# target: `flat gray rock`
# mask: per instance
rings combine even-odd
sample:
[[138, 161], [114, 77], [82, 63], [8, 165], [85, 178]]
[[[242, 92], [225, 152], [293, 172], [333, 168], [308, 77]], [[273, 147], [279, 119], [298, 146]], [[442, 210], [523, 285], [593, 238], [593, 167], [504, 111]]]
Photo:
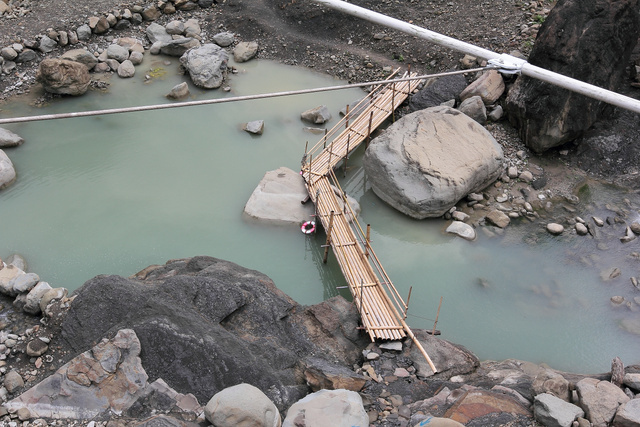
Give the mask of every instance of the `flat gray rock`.
[[244, 212], [251, 217], [262, 220], [292, 223], [300, 223], [312, 219], [314, 208], [311, 202], [304, 204], [300, 203], [306, 198], [308, 194], [301, 175], [286, 167], [282, 167], [274, 171], [267, 172], [254, 191], [245, 205]]
[[0, 127], [0, 148], [8, 148], [15, 147], [21, 145], [24, 141], [24, 139], [18, 135], [4, 128]]

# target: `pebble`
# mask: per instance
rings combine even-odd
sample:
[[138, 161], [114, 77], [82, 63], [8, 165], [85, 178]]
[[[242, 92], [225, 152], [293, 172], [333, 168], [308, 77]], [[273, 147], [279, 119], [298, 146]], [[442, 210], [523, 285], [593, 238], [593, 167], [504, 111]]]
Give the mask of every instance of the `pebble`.
[[594, 222], [598, 227], [602, 227], [604, 226], [604, 222], [601, 218], [594, 216], [592, 217]]
[[561, 224], [553, 223], [548, 223], [546, 227], [547, 231], [551, 234], [556, 235], [562, 234], [564, 232], [564, 228]]
[[575, 224], [575, 227], [577, 234], [582, 236], [588, 234], [588, 229], [584, 223], [580, 222], [579, 222]]

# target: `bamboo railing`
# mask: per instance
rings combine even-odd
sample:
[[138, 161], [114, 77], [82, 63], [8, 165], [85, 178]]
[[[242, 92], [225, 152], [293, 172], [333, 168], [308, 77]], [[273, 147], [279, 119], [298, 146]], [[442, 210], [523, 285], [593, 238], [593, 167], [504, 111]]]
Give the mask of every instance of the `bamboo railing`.
[[419, 348], [433, 371], [437, 372], [430, 358], [405, 321], [408, 306], [399, 294], [371, 247], [368, 236], [357, 221], [356, 216], [338, 182], [334, 169], [339, 162], [347, 162], [350, 153], [364, 141], [368, 141], [373, 131], [389, 117], [393, 115], [395, 110], [419, 85], [420, 81], [395, 82], [391, 79], [397, 71], [383, 85], [377, 86], [361, 101], [310, 150], [305, 153], [302, 163], [302, 173], [310, 198], [316, 206], [316, 220], [320, 220], [327, 234], [327, 245], [332, 248], [361, 316], [363, 326], [372, 340], [399, 340], [409, 336]]

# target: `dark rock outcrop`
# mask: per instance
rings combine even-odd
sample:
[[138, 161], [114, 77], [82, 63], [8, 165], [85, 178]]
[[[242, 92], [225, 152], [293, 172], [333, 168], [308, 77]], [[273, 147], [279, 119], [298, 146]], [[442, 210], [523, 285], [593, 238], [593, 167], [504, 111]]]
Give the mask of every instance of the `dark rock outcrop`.
[[[560, 0], [543, 23], [529, 59], [531, 64], [614, 91], [619, 87], [632, 51], [637, 41], [640, 25], [638, 0], [607, 1], [603, 0]], [[526, 76], [520, 76], [510, 91], [507, 100], [507, 109], [510, 120], [519, 130], [521, 137], [530, 148], [538, 153], [575, 139], [591, 126], [602, 113], [605, 105], [590, 98]]]
[[302, 362], [306, 357], [322, 355], [333, 362], [350, 365], [357, 361], [367, 340], [356, 328], [358, 320], [357, 310], [340, 296], [311, 307], [302, 307], [275, 287], [271, 279], [262, 273], [241, 267], [233, 263], [209, 257], [196, 257], [191, 259], [170, 261], [163, 266], [150, 267], [129, 279], [118, 276], [98, 276], [85, 283], [76, 293], [76, 297], [62, 326], [63, 344], [73, 355], [90, 348], [92, 344], [125, 328], [135, 329], [142, 348], [141, 361], [152, 382], [160, 377], [178, 392], [194, 392], [199, 401], [206, 402], [217, 392], [229, 386], [244, 382], [260, 388], [281, 410], [310, 392], [304, 377]]
[[453, 100], [459, 101], [461, 92], [467, 87], [467, 82], [464, 76], [460, 74], [456, 74], [443, 77], [428, 81], [425, 87], [411, 97], [409, 107], [411, 112], [440, 105], [448, 101]]

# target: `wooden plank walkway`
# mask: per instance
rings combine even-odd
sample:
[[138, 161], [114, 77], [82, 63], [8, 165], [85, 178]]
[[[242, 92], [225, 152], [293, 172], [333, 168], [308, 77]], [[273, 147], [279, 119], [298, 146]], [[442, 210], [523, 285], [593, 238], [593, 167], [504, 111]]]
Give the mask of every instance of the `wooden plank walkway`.
[[435, 373], [436, 368], [404, 320], [408, 307], [385, 272], [370, 245], [368, 234], [362, 230], [335, 176], [334, 169], [340, 162], [347, 162], [349, 154], [364, 141], [369, 139], [371, 133], [391, 115], [394, 111], [419, 85], [420, 80], [397, 82], [390, 80], [387, 84], [376, 87], [350, 112], [310, 150], [305, 153], [302, 164], [302, 173], [310, 198], [316, 206], [316, 220], [321, 222], [327, 234], [327, 244], [331, 246], [361, 315], [363, 325], [372, 340], [401, 340], [408, 335], [418, 346]]

